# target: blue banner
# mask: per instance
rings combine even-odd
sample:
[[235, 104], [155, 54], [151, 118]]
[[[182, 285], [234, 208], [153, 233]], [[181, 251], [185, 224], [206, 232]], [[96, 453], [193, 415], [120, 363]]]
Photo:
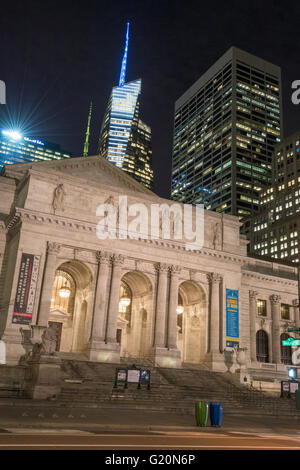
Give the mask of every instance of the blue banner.
[[226, 347], [233, 347], [239, 345], [239, 290], [234, 290], [226, 289]]

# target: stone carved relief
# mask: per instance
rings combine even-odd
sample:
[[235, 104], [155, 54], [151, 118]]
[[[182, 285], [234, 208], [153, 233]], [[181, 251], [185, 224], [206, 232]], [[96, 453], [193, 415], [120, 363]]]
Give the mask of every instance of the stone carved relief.
[[54, 214], [57, 210], [61, 211], [64, 211], [64, 201], [66, 194], [65, 190], [64, 189], [63, 184], [59, 184], [55, 189], [53, 195], [52, 208], [53, 206]]
[[169, 266], [167, 264], [163, 263], [157, 263], [155, 266], [156, 271], [159, 272], [163, 273], [167, 273], [169, 269]]
[[182, 234], [182, 215], [180, 211], [180, 213], [176, 211], [173, 220], [173, 237], [174, 237], [176, 233], [177, 235]]
[[[119, 206], [115, 207], [115, 200], [113, 196], [111, 195], [104, 201], [104, 205], [109, 205], [113, 207], [115, 211], [116, 219], [116, 223], [118, 226], [119, 222]], [[104, 216], [107, 217], [109, 216], [109, 211], [107, 210], [105, 211], [104, 212]]]
[[124, 256], [120, 254], [114, 254], [112, 257], [112, 262], [114, 266], [122, 266], [124, 264], [124, 260], [125, 260]]
[[251, 290], [249, 292], [249, 296], [250, 300], [251, 300], [255, 301], [258, 295], [258, 292]]
[[222, 276], [217, 273], [208, 273], [207, 275], [207, 279], [209, 283], [217, 283], [222, 281]]
[[193, 329], [197, 329], [201, 327], [200, 318], [195, 314], [194, 314], [191, 319], [191, 328]]
[[180, 275], [181, 272], [181, 268], [179, 266], [175, 265], [171, 265], [170, 268], [170, 274], [174, 276], [176, 276]]
[[50, 254], [58, 255], [59, 254], [61, 249], [61, 245], [59, 243], [55, 242], [48, 242], [47, 245], [47, 253]]
[[112, 257], [111, 253], [102, 251], [97, 251], [96, 254], [96, 258], [98, 262], [98, 263], [103, 264], [107, 264], [111, 263]]
[[263, 318], [262, 317], [259, 321], [259, 325], [262, 330], [265, 324], [266, 324], [266, 320]]
[[56, 331], [52, 327], [47, 327], [44, 331], [41, 338], [41, 342], [37, 342], [33, 344], [32, 350], [28, 356], [27, 360], [34, 360], [32, 361], [39, 360], [40, 356], [54, 355], [56, 351], [57, 335]]
[[216, 250], [222, 250], [222, 228], [221, 223], [215, 223], [212, 228], [213, 238], [213, 248]]
[[42, 336], [42, 343], [41, 354], [44, 355], [52, 355], [54, 354], [56, 349], [57, 335], [56, 331], [52, 328], [48, 327], [44, 332]]
[[273, 295], [271, 295], [270, 298], [271, 303], [275, 304], [279, 304], [281, 299], [281, 297], [279, 295], [275, 294]]

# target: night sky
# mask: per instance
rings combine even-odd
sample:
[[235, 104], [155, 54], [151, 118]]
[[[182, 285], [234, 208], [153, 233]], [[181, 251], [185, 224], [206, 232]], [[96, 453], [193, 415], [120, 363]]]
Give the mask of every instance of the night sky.
[[93, 113], [91, 126], [90, 155], [96, 154], [101, 124], [112, 86], [118, 85], [126, 27], [126, 21], [130, 21], [130, 38], [126, 81], [142, 78], [141, 118], [152, 128], [153, 164], [155, 175], [155, 190], [160, 196], [169, 197], [170, 192], [174, 102], [225, 52], [233, 45], [280, 66], [282, 70], [284, 136], [300, 130], [300, 107], [291, 103], [291, 82], [300, 78], [300, 2], [276, 1], [231, 1], [213, 2], [209, 1], [169, 0], [118, 1], [89, 0], [81, 1], [15, 0], [5, 4], [1, 1], [0, 18], [0, 79], [6, 81], [7, 93], [7, 106], [0, 105], [0, 127], [15, 126], [28, 135], [58, 143], [75, 156], [82, 156], [89, 104], [93, 100]]

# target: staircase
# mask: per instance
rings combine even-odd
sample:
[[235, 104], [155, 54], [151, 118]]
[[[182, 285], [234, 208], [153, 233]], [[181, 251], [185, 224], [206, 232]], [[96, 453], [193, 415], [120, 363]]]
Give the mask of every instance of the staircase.
[[[62, 358], [63, 385], [61, 392], [57, 400], [63, 404], [71, 404], [75, 406], [83, 406], [128, 409], [144, 409], [155, 411], [174, 412], [188, 414], [194, 414], [194, 403], [201, 400], [222, 402], [224, 414], [270, 415], [296, 417], [297, 413], [294, 399], [284, 399], [274, 397], [260, 391], [248, 388], [237, 381], [234, 375], [228, 373], [213, 372], [204, 366], [200, 365], [186, 365], [181, 369], [157, 368], [151, 361], [133, 358], [129, 359], [123, 358], [120, 364], [112, 364]], [[144, 385], [138, 390], [136, 384], [129, 384], [126, 390], [122, 384], [114, 389], [116, 367], [132, 367], [133, 365], [151, 370], [151, 390]]]

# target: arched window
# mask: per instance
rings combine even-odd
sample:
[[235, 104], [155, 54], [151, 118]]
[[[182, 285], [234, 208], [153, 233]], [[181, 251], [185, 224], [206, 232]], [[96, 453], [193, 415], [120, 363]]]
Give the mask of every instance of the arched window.
[[282, 343], [283, 340], [287, 340], [290, 336], [286, 333], [282, 333], [280, 337], [281, 353], [281, 363], [286, 364], [292, 364], [292, 355], [291, 346], [283, 346]]
[[268, 337], [267, 333], [263, 330], [259, 330], [256, 334], [256, 351], [257, 361], [260, 362], [265, 362], [265, 363], [269, 362], [269, 354], [268, 341]]

